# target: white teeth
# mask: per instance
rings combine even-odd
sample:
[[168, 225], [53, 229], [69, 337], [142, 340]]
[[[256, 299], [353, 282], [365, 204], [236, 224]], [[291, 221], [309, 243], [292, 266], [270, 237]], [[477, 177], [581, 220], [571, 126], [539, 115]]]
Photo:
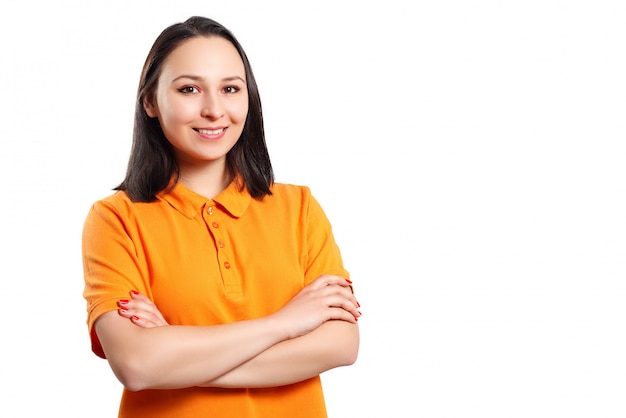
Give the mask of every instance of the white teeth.
[[223, 129], [210, 130], [206, 129], [198, 129], [198, 132], [205, 135], [216, 135], [221, 133], [225, 129], [221, 128]]

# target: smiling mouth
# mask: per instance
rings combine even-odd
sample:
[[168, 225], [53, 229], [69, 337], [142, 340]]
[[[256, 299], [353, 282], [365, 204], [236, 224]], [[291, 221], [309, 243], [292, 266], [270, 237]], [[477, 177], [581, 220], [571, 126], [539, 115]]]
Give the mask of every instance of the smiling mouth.
[[197, 132], [204, 135], [216, 135], [221, 134], [224, 130], [226, 128], [222, 128], [218, 129], [196, 129]]

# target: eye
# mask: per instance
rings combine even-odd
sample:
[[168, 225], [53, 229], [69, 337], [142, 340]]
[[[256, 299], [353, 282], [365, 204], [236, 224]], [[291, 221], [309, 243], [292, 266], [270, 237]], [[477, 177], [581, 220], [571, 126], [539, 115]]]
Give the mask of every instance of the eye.
[[194, 94], [199, 93], [199, 89], [197, 87], [193, 86], [184, 86], [176, 90], [179, 92], [185, 94]]
[[236, 86], [228, 86], [224, 87], [223, 91], [228, 94], [233, 94], [238, 92], [239, 90], [240, 92], [240, 88]]

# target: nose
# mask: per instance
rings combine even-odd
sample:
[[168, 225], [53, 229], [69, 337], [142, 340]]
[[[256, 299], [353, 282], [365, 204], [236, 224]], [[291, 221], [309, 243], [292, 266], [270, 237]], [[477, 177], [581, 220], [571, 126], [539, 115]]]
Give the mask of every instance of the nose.
[[203, 118], [207, 118], [212, 120], [216, 120], [224, 116], [224, 111], [222, 107], [220, 102], [219, 97], [215, 97], [214, 95], [207, 95], [206, 99], [204, 100], [203, 107], [201, 111], [201, 115]]

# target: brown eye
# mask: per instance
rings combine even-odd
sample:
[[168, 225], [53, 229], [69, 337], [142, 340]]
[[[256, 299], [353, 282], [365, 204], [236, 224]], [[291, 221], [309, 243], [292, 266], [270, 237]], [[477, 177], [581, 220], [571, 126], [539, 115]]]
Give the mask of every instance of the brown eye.
[[235, 86], [228, 86], [224, 88], [224, 92], [228, 94], [231, 94], [236, 93], [241, 90], [237, 87]]
[[180, 93], [188, 94], [192, 94], [200, 92], [199, 91], [196, 87], [192, 86], [184, 86], [184, 87], [177, 89]]

